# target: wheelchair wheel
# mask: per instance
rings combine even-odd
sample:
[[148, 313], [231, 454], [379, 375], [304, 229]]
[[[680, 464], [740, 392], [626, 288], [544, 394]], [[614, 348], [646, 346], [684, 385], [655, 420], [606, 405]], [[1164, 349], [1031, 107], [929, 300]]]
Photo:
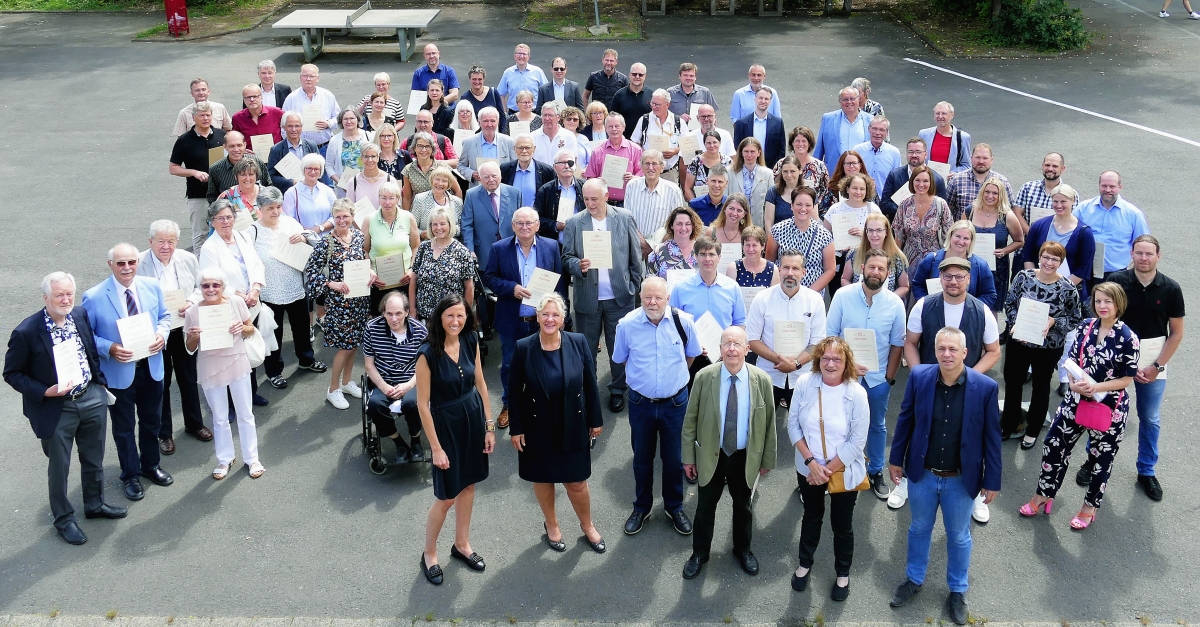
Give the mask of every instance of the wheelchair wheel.
[[364, 374], [361, 378], [360, 388], [364, 391], [361, 401], [361, 410], [364, 451], [368, 458], [368, 465], [371, 472], [377, 475], [384, 475], [389, 467], [382, 458], [381, 442], [374, 424], [367, 411], [370, 390], [368, 386], [371, 380]]

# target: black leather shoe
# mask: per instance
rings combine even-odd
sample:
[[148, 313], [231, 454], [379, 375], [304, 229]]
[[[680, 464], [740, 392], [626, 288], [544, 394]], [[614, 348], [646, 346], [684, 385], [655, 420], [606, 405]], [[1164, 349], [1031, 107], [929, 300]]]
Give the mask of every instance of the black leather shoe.
[[831, 591], [831, 600], [838, 602], [843, 602], [848, 598], [850, 589], [848, 584], [844, 587], [839, 586], [835, 583]]
[[682, 535], [689, 535], [692, 533], [693, 529], [692, 523], [682, 509], [681, 509], [669, 515], [673, 526], [676, 531]]
[[744, 551], [735, 551], [734, 555], [742, 569], [749, 575], [754, 576], [758, 574], [759, 570], [759, 565], [757, 560], [753, 553], [749, 549]]
[[159, 438], [159, 447], [161, 455], [170, 455], [174, 454], [176, 447], [173, 438]]
[[106, 503], [102, 503], [101, 507], [97, 510], [85, 512], [85, 518], [90, 519], [100, 518], [111, 519], [118, 519], [126, 517], [127, 513], [127, 509], [110, 505]]
[[1088, 468], [1087, 464], [1085, 462], [1079, 469], [1076, 474], [1075, 479], [1076, 483], [1081, 487], [1088, 487], [1091, 481], [1092, 475]]
[[912, 582], [911, 580], [906, 580], [896, 589], [889, 603], [891, 607], [897, 608], [905, 605], [921, 590], [922, 586]]
[[124, 482], [124, 491], [126, 496], [129, 500], [136, 501], [142, 500], [145, 494], [143, 487], [139, 479], [134, 478]]
[[486, 566], [482, 557], [475, 552], [473, 552], [468, 556], [459, 551], [456, 546], [452, 544], [450, 551], [451, 557], [462, 561], [468, 565], [468, 567], [475, 571], [480, 572], [484, 571]]
[[64, 528], [57, 529], [58, 535], [66, 542], [73, 545], [81, 545], [87, 542], [87, 537], [82, 531], [74, 520], [66, 523]]
[[255, 393], [252, 398], [252, 402], [253, 406], [266, 406], [269, 404], [269, 400], [261, 395]]
[[170, 486], [173, 482], [172, 476], [165, 471], [157, 466], [147, 472], [143, 472], [142, 476], [148, 479], [156, 485], [163, 487]]
[[1163, 490], [1155, 475], [1139, 475], [1137, 482], [1150, 499], [1157, 502], [1163, 500]]
[[948, 597], [946, 603], [946, 608], [952, 620], [958, 625], [967, 625], [969, 617], [967, 604], [964, 593], [958, 592], [951, 592]]
[[443, 582], [443, 573], [439, 565], [437, 564], [427, 567], [423, 553], [422, 554], [420, 564], [423, 573], [428, 582], [434, 585], [441, 585]]
[[425, 461], [425, 455], [423, 447], [419, 443], [410, 448], [408, 459], [409, 463], [416, 463]]
[[797, 576], [794, 570], [791, 577], [791, 586], [794, 591], [802, 592], [806, 590], [808, 584], [809, 576], [811, 573], [811, 568], [803, 577]]
[[700, 573], [704, 563], [708, 562], [707, 558], [701, 558], [695, 555], [691, 555], [685, 564], [682, 574], [683, 578], [689, 580], [696, 578]]
[[641, 512], [637, 510], [634, 510], [625, 523], [624, 531], [626, 535], [634, 535], [640, 532], [645, 522], [650, 516], [650, 512]]
[[611, 413], [618, 413], [625, 409], [625, 398], [624, 394], [611, 394], [609, 401], [609, 408]]

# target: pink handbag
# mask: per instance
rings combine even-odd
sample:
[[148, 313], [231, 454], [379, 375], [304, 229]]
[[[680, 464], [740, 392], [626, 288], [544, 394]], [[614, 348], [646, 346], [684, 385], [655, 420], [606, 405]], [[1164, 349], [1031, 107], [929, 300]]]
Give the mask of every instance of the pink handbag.
[[[1089, 399], [1081, 398], [1075, 413], [1075, 420], [1080, 426], [1097, 431], [1108, 431], [1111, 427], [1113, 410], [1105, 404]], [[1079, 357], [1079, 366], [1083, 369], [1083, 348], [1087, 346], [1090, 334], [1095, 325], [1095, 320], [1086, 330], [1081, 346]], [[1124, 392], [1123, 390], [1117, 397], [1118, 404]]]

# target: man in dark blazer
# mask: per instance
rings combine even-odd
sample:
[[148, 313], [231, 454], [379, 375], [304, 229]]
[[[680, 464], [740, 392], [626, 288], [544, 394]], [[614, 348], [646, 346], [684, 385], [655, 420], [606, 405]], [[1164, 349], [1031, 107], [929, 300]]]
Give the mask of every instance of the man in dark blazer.
[[[924, 140], [918, 137], [914, 137], [907, 141], [905, 158], [908, 163], [892, 170], [887, 176], [878, 204], [882, 213], [888, 217], [890, 221], [894, 221], [898, 205], [891, 197], [902, 187], [907, 189], [912, 169], [926, 163], [927, 148]], [[930, 170], [934, 180], [936, 195], [949, 202], [945, 179], [935, 172]]]
[[557, 241], [538, 236], [538, 215], [530, 207], [522, 207], [513, 214], [511, 224], [515, 235], [493, 243], [483, 274], [484, 283], [498, 297], [495, 308], [494, 327], [501, 337], [502, 358], [500, 376], [503, 388], [502, 409], [496, 424], [501, 428], [508, 426], [509, 384], [509, 368], [517, 341], [538, 331], [534, 307], [521, 303], [524, 298], [541, 298], [530, 291], [529, 285], [537, 268], [560, 275], [554, 289], [565, 297], [565, 289], [562, 277], [562, 263]]
[[897, 484], [907, 474], [911, 521], [908, 534], [906, 581], [897, 588], [890, 603], [894, 607], [904, 606], [922, 587], [928, 564], [932, 532], [939, 507], [942, 511], [948, 555], [947, 578], [950, 594], [945, 605], [951, 617], [959, 626], [968, 623], [966, 596], [972, 544], [970, 526], [976, 495], [982, 495], [988, 504], [998, 495], [1001, 487], [1001, 440], [997, 382], [965, 365], [967, 345], [963, 331], [947, 326], [936, 334], [937, 365], [913, 365], [898, 418], [888, 466], [892, 481]]
[[585, 106], [582, 96], [582, 92], [578, 83], [566, 78], [567, 65], [564, 59], [560, 57], [555, 57], [552, 62], [552, 73], [551, 80], [539, 87], [535, 105], [535, 111], [541, 111], [543, 105], [561, 98], [565, 105], [584, 110]]
[[569, 151], [561, 150], [554, 157], [553, 167], [557, 178], [539, 187], [532, 205], [539, 215], [540, 225], [538, 232], [540, 236], [560, 241], [562, 240], [562, 231], [565, 227], [565, 221], [558, 220], [560, 202], [565, 193], [569, 200], [573, 195], [573, 206], [572, 215], [585, 210], [583, 199], [583, 180], [574, 176], [574, 155]]
[[536, 196], [536, 192], [542, 186], [556, 178], [554, 170], [550, 165], [537, 161], [533, 157], [536, 148], [534, 140], [531, 136], [522, 136], [514, 140], [514, 150], [517, 158], [513, 160], [500, 164], [501, 183], [512, 186], [521, 192], [522, 206], [530, 206]]
[[[106, 377], [101, 369], [87, 312], [74, 306], [76, 287], [73, 276], [63, 272], [53, 272], [42, 280], [45, 308], [20, 322], [11, 334], [3, 370], [3, 379], [22, 395], [23, 410], [48, 459], [49, 502], [58, 534], [69, 544], [80, 545], [88, 540], [79, 527], [67, 493], [71, 449], [78, 446], [86, 518], [124, 518], [126, 509], [107, 505], [103, 499], [103, 457], [105, 445], [107, 408]], [[57, 373], [62, 370], [75, 370], [56, 363], [56, 345], [70, 345], [60, 353], [76, 358], [78, 380], [61, 381]]]
[[[263, 104], [267, 105], [282, 108], [285, 101], [292, 91], [290, 86], [274, 81], [277, 69], [273, 61], [265, 60], [258, 64], [257, 71], [260, 81], [259, 86], [264, 96]], [[268, 101], [273, 94], [274, 102]], [[242, 108], [246, 108], [245, 102]]]
[[755, 110], [735, 122], [734, 127], [734, 145], [740, 147], [741, 141], [747, 137], [755, 137], [754, 129], [757, 118], [759, 124], [765, 124], [765, 132], [763, 144], [763, 157], [765, 161], [766, 167], [770, 168], [786, 155], [786, 136], [782, 119], [770, 113], [769, 109], [773, 96], [770, 90], [760, 89], [755, 97]]
[[[283, 117], [283, 123], [284, 139], [272, 146], [267, 163], [267, 169], [271, 173], [273, 185], [283, 193], [300, 181], [290, 179], [275, 169], [277, 165], [290, 151], [298, 159], [302, 159], [306, 155], [320, 152], [316, 143], [301, 136], [303, 126], [300, 115], [296, 112], [286, 112]], [[326, 184], [332, 186], [327, 174], [323, 173], [320, 181]]]

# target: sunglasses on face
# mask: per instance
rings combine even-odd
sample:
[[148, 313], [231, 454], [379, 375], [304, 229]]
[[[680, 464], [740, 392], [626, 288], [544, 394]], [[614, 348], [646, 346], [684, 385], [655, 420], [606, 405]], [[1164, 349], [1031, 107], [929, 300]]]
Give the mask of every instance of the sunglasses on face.
[[202, 289], [214, 289], [221, 288], [224, 286], [220, 283], [202, 283], [201, 286]]

